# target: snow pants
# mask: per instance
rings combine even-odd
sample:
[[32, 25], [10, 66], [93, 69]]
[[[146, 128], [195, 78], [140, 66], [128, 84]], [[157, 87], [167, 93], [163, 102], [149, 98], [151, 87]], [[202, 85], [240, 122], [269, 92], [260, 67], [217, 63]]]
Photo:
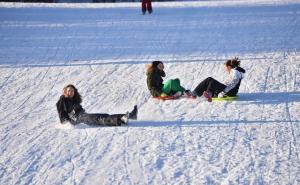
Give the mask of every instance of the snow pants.
[[79, 123], [84, 123], [88, 125], [93, 125], [110, 126], [121, 126], [122, 123], [125, 123], [120, 119], [126, 114], [115, 114], [111, 115], [107, 114], [95, 114], [81, 113], [77, 118], [76, 122]]
[[198, 96], [202, 96], [203, 92], [206, 91], [210, 92], [212, 95], [212, 97], [215, 97], [226, 88], [226, 85], [223, 84], [211, 77], [209, 77], [204, 80], [194, 89], [193, 93], [197, 95]]
[[151, 0], [142, 0], [142, 11], [144, 15], [147, 9], [148, 11], [148, 13], [151, 14], [152, 12], [152, 7]]
[[180, 80], [178, 79], [170, 79], [172, 80], [167, 80], [164, 84], [162, 89], [163, 93], [168, 94], [166, 95], [170, 95], [174, 94], [179, 91], [183, 92], [185, 91], [185, 87], [184, 89], [180, 84]]

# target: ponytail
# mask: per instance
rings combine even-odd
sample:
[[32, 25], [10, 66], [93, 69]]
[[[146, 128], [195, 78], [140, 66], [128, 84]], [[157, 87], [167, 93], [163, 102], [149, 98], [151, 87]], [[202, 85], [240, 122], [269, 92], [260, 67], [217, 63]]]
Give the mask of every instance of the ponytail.
[[235, 68], [240, 66], [240, 60], [237, 58], [233, 58], [235, 59], [230, 59], [225, 62], [226, 67], [227, 66], [230, 66], [231, 68]]

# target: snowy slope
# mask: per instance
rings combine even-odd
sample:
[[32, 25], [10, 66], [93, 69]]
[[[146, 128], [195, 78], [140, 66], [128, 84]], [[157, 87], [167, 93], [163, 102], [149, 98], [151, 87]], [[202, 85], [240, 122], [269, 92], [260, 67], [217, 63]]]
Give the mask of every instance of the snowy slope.
[[[26, 4], [0, 3], [0, 96], [4, 98], [0, 102], [0, 184], [264, 184], [300, 184], [300, 123], [299, 119], [300, 113], [300, 1], [251, 1], [240, 1], [176, 2], [175, 4], [155, 3], [153, 15], [140, 15], [139, 3], [125, 3], [120, 7], [105, 8], [98, 4], [81, 5], [65, 4], [60, 7], [56, 4]], [[225, 76], [222, 65], [225, 60], [235, 56], [241, 57], [243, 67], [247, 70], [246, 76], [240, 88], [240, 101], [207, 103], [200, 99], [184, 99], [163, 102], [152, 99], [147, 89], [145, 72], [146, 64], [157, 59], [165, 61], [167, 79], [179, 77], [186, 88], [195, 88], [200, 81], [210, 76], [222, 81]], [[75, 84], [83, 96], [83, 105], [88, 112], [122, 113], [131, 109], [136, 103], [139, 107], [138, 119], [125, 127], [115, 127], [61, 126], [58, 120], [55, 105], [64, 86], [70, 83]]]

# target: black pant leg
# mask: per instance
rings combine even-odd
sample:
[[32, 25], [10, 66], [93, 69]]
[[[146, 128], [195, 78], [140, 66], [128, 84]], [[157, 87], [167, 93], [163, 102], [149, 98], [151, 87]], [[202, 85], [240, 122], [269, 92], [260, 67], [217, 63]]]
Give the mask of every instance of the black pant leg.
[[89, 125], [93, 125], [110, 126], [120, 126], [121, 124], [120, 118], [123, 116], [110, 115], [108, 114], [93, 114], [83, 113], [85, 114], [81, 114], [78, 119], [78, 122], [84, 123]]
[[226, 86], [218, 81], [211, 77], [209, 77], [204, 80], [195, 88], [193, 92], [198, 96], [202, 96], [202, 95], [204, 91], [208, 91], [213, 94], [212, 95], [212, 96], [216, 96], [219, 92], [223, 91], [226, 87]]
[[111, 118], [116, 119], [117, 119], [120, 124], [122, 124], [120, 123], [126, 124], [121, 118], [127, 114], [114, 114], [110, 115]]
[[226, 88], [226, 86], [218, 81], [214, 79], [210, 81], [208, 85], [207, 90], [208, 91], [212, 94], [213, 97], [215, 97]]
[[202, 96], [203, 92], [207, 90], [209, 83], [214, 80], [212, 77], [209, 77], [207, 78], [200, 83], [193, 91], [193, 93], [194, 93], [198, 96]]

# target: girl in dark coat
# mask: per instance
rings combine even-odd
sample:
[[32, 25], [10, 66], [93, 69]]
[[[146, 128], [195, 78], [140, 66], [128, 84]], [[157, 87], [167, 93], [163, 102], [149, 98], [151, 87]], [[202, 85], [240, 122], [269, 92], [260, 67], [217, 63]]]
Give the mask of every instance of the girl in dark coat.
[[226, 80], [224, 84], [218, 81], [211, 77], [208, 77], [197, 86], [192, 93], [193, 94], [198, 96], [202, 96], [202, 95], [210, 102], [212, 101], [212, 97], [217, 97], [221, 98], [225, 96], [236, 96], [238, 92], [241, 81], [243, 79], [243, 75], [246, 71], [244, 69], [240, 67], [240, 62], [237, 57], [236, 59], [227, 60], [225, 64], [225, 70], [228, 74], [228, 78]]
[[61, 124], [69, 122], [74, 125], [80, 123], [84, 123], [90, 125], [114, 126], [121, 126], [121, 124], [126, 124], [128, 123], [128, 119], [137, 119], [137, 106], [135, 106], [133, 111], [131, 113], [123, 114], [116, 114], [112, 115], [106, 114], [89, 114], [85, 112], [81, 105], [82, 99], [75, 86], [70, 84], [66, 86], [63, 90], [63, 95], [60, 96], [60, 98], [56, 104]]
[[178, 79], [173, 79], [167, 80], [164, 84], [163, 82], [163, 78], [161, 78], [166, 76], [166, 75], [164, 71], [164, 66], [162, 62], [160, 61], [153, 61], [151, 65], [148, 66], [147, 73], [147, 85], [150, 92], [153, 97], [160, 97], [171, 96], [178, 97], [182, 95], [184, 92], [187, 96], [191, 96], [191, 92], [180, 85], [180, 80]]

